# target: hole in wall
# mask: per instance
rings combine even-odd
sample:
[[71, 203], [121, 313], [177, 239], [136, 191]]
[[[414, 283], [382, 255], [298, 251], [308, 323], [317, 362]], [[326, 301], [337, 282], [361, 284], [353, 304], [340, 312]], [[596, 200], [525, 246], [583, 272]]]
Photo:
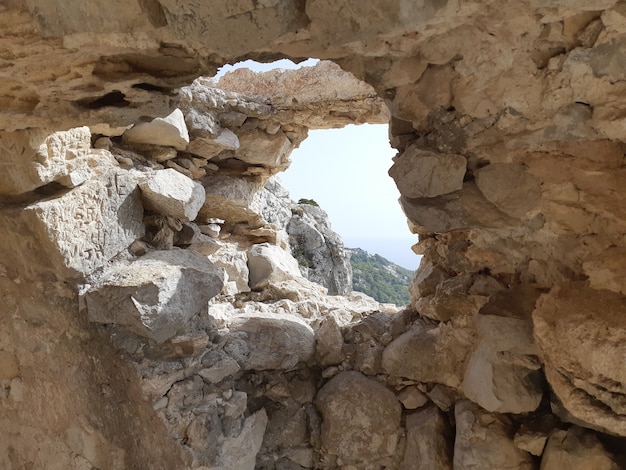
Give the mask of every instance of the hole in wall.
[[[413, 271], [418, 267], [421, 258], [410, 249], [417, 241], [417, 236], [410, 233], [405, 216], [398, 202], [399, 194], [394, 182], [387, 173], [393, 162], [392, 158], [397, 152], [389, 146], [388, 125], [374, 124], [350, 125], [340, 129], [310, 130], [308, 136], [291, 155], [291, 166], [285, 171], [277, 175], [289, 192], [292, 201], [312, 200], [328, 213], [332, 229], [342, 237], [346, 248], [359, 248], [373, 255], [379, 255], [403, 268]], [[280, 68], [291, 69], [315, 65], [318, 61], [313, 58], [297, 64], [284, 60], [263, 64], [249, 60], [232, 65], [224, 65], [214, 77], [218, 78], [235, 69], [246, 68], [259, 72]]]

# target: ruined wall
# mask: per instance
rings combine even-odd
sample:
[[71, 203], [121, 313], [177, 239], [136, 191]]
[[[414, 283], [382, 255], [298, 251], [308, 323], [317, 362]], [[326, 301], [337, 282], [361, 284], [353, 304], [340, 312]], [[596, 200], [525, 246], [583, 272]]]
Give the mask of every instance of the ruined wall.
[[[623, 162], [624, 67], [620, 56], [626, 31], [626, 6], [619, 1], [371, 1], [281, 0], [195, 3], [164, 0], [114, 3], [103, 11], [90, 2], [65, 10], [56, 2], [6, 2], [0, 13], [2, 56], [0, 95], [2, 227], [2, 290], [0, 447], [7, 468], [405, 468], [623, 468], [625, 364]], [[290, 151], [305, 138], [307, 129], [387, 121], [397, 156], [390, 172], [402, 195], [400, 202], [420, 242], [414, 249], [425, 256], [411, 286], [412, 309], [394, 313], [362, 296], [328, 297], [322, 288], [301, 278], [296, 261], [287, 255], [288, 237], [262, 210], [261, 190], [268, 177], [288, 167]], [[261, 77], [241, 70], [219, 81], [197, 78], [224, 63], [247, 57], [267, 60], [281, 56], [329, 58], [372, 88], [329, 63], [292, 75], [274, 72]]]

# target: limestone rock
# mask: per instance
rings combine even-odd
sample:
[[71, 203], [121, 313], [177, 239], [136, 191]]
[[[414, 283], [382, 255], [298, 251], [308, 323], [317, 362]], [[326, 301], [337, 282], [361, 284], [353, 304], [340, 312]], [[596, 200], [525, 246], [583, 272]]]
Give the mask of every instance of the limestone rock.
[[237, 150], [240, 146], [239, 138], [230, 129], [221, 129], [219, 135], [212, 139], [200, 137], [192, 139], [186, 149], [187, 152], [210, 159], [216, 156], [223, 150]]
[[414, 410], [423, 406], [428, 402], [428, 397], [423, 393], [415, 386], [410, 386], [401, 390], [398, 394], [398, 399], [402, 404], [405, 409], [410, 410]]
[[343, 359], [342, 349], [343, 345], [343, 337], [337, 321], [333, 315], [327, 315], [322, 321], [320, 326], [316, 333], [316, 358], [321, 365], [326, 365], [339, 364]]
[[408, 415], [406, 419], [407, 437], [406, 448], [400, 470], [452, 470], [452, 430], [447, 420], [438, 408], [432, 405], [424, 409]]
[[349, 260], [349, 256], [344, 247], [343, 241], [339, 235], [332, 230], [327, 213], [320, 208], [307, 203], [298, 205], [286, 228], [289, 238], [292, 252], [297, 256], [302, 274], [310, 280], [318, 283], [327, 288], [330, 295], [344, 295], [352, 290], [352, 270]]
[[594, 290], [582, 284], [573, 283], [556, 287], [548, 294], [540, 297], [533, 315], [534, 333], [544, 364], [546, 377], [553, 390], [567, 411], [577, 419], [591, 427], [626, 437], [624, 394], [622, 384], [626, 383], [626, 370], [623, 366], [626, 360], [625, 339], [626, 326], [624, 318], [620, 313], [623, 308], [624, 296], [613, 292]]
[[581, 470], [617, 470], [621, 468], [613, 459], [610, 453], [606, 451], [594, 434], [579, 427], [574, 426], [566, 430], [556, 429], [549, 437], [541, 462], [541, 470], [558, 470], [562, 469]]
[[531, 323], [527, 320], [493, 315], [478, 315], [476, 319], [479, 341], [467, 364], [463, 381], [462, 390], [466, 397], [472, 400], [488, 411], [503, 413], [522, 413], [534, 411], [539, 405], [543, 396], [541, 384], [543, 380], [540, 369], [540, 364], [535, 358], [538, 352], [533, 340]]
[[392, 392], [380, 383], [357, 372], [343, 372], [333, 378], [319, 390], [315, 403], [323, 417], [321, 440], [324, 451], [340, 459], [343, 464], [372, 464], [394, 454], [398, 440], [401, 411], [400, 405]]
[[224, 293], [228, 295], [233, 295], [237, 293], [250, 291], [249, 282], [249, 274], [247, 252], [239, 248], [236, 244], [230, 243], [222, 243], [221, 247], [216, 251], [208, 256], [210, 260], [217, 266], [223, 269], [225, 274], [225, 280]]
[[465, 469], [475, 468], [499, 470], [508, 469], [530, 470], [536, 468], [531, 455], [515, 447], [512, 438], [513, 423], [506, 416], [491, 414], [468, 401], [458, 401], [455, 407], [456, 433], [454, 448], [454, 468]]
[[[471, 344], [471, 335], [461, 330], [456, 330], [450, 325], [443, 323], [436, 325], [423, 321], [417, 321], [410, 330], [392, 341], [385, 349], [382, 356], [382, 366], [385, 373], [398, 377], [403, 377], [423, 382], [434, 382], [449, 386], [454, 388], [460, 386], [463, 367], [468, 350]], [[417, 358], [429, 358], [426, 362]]]
[[225, 354], [214, 353], [210, 353], [204, 357], [202, 363], [207, 367], [199, 371], [198, 374], [204, 379], [211, 383], [216, 384], [228, 377], [238, 372], [241, 368], [237, 362], [232, 358]]
[[412, 145], [395, 159], [395, 163], [389, 171], [389, 175], [394, 179], [399, 190], [402, 195], [409, 198], [430, 198], [458, 191], [462, 188], [467, 162], [463, 156], [450, 154], [438, 154], [422, 150]]
[[205, 191], [202, 185], [172, 169], [166, 169], [155, 172], [139, 184], [146, 207], [161, 214], [183, 220], [194, 220], [205, 201]]
[[250, 289], [262, 289], [270, 284], [274, 284], [297, 277], [301, 277], [297, 261], [288, 253], [277, 246], [266, 243], [251, 246], [248, 252], [249, 283]]
[[583, 269], [585, 273], [589, 278], [590, 286], [596, 289], [606, 289], [626, 295], [626, 274], [623, 269], [623, 262], [626, 257], [626, 248], [614, 246], [609, 248], [599, 255], [588, 260], [583, 263]]
[[231, 319], [228, 324], [231, 339], [229, 349], [245, 370], [292, 369], [300, 362], [308, 361], [313, 355], [315, 350], [315, 338], [312, 328], [296, 316], [286, 316], [255, 313], [246, 315], [240, 315]]
[[189, 136], [188, 131], [182, 111], [180, 109], [176, 109], [164, 118], [158, 117], [148, 122], [141, 122], [135, 123], [133, 127], [124, 132], [123, 136], [124, 140], [131, 143], [161, 145], [167, 147], [172, 147], [178, 150], [185, 150], [189, 142]]
[[173, 249], [174, 250], [152, 252], [128, 263], [117, 263], [106, 269], [84, 295], [90, 321], [101, 323], [112, 323], [122, 326], [139, 335], [161, 342], [172, 337], [185, 326], [190, 318], [206, 309], [208, 300], [221, 291], [223, 283], [223, 274], [206, 257], [187, 250]]
[[104, 167], [100, 174], [74, 189], [22, 207], [22, 211], [5, 210], [1, 217], [3, 226], [7, 228], [3, 245], [3, 262], [11, 269], [18, 269], [22, 276], [35, 269], [53, 273], [60, 278], [81, 278], [101, 267], [109, 260], [125, 249], [136, 239], [142, 237], [145, 229], [142, 223], [143, 211], [135, 179], [116, 169]]
[[476, 184], [485, 197], [501, 211], [514, 218], [523, 218], [531, 211], [537, 207], [541, 198], [540, 181], [525, 170], [523, 166], [517, 164], [501, 163], [494, 163], [480, 169], [476, 173]]
[[[34, 190], [51, 182], [68, 178], [73, 179], [87, 171], [87, 158], [90, 153], [90, 142], [91, 134], [88, 127], [79, 127], [64, 131], [54, 132], [43, 129], [18, 131], [10, 133], [4, 132], [1, 135], [3, 143], [0, 147], [0, 157], [6, 164], [0, 176], [0, 194], [19, 194]], [[78, 183], [72, 185], [64, 184], [69, 187], [77, 187]]]
[[290, 139], [281, 131], [273, 135], [269, 135], [261, 130], [255, 129], [251, 131], [239, 134], [239, 147], [235, 152], [235, 157], [249, 164], [260, 165], [272, 168], [286, 169], [290, 162], [289, 156], [294, 147]]
[[250, 416], [245, 420], [241, 432], [236, 436], [226, 438], [221, 446], [217, 460], [219, 464], [218, 468], [237, 470], [255, 470], [256, 457], [261, 447], [268, 420], [266, 411], [262, 409]]
[[263, 187], [257, 182], [246, 179], [219, 175], [203, 178], [202, 183], [205, 188], [206, 196], [205, 202], [199, 213], [198, 220], [205, 221], [215, 218], [223, 219], [228, 225], [234, 225], [238, 223], [244, 223], [257, 228], [265, 223], [260, 214], [260, 198], [259, 193]]

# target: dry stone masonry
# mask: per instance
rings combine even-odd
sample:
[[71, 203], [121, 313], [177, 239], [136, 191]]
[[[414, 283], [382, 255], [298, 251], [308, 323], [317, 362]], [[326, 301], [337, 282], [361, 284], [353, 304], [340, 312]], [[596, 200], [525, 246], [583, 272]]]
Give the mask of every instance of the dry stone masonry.
[[[187, 2], [176, 0], [112, 0], [106, 7], [89, 0], [72, 9], [55, 0], [5, 1], [0, 5], [0, 297], [0, 469], [328, 469], [542, 469], [626, 469], [626, 212], [625, 207], [626, 3], [618, 0], [370, 0], [287, 0]], [[320, 207], [292, 202], [276, 176], [289, 167], [291, 152], [314, 130], [361, 123], [389, 123], [389, 140], [397, 152], [389, 171], [400, 192], [399, 202], [419, 242], [412, 249], [424, 256], [410, 287], [411, 305], [401, 310], [350, 290], [351, 273], [343, 244]], [[322, 59], [315, 67], [262, 73], [242, 69], [211, 79], [220, 66], [249, 58], [266, 62], [285, 57]]]

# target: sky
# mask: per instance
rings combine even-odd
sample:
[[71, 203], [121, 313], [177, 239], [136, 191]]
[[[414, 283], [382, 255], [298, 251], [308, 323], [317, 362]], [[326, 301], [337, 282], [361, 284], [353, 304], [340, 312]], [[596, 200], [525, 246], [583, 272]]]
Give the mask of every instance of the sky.
[[[411, 234], [404, 215], [398, 202], [399, 192], [387, 172], [391, 165], [395, 150], [390, 147], [388, 139], [388, 125], [351, 125], [342, 129], [316, 130], [309, 131], [309, 136], [291, 155], [292, 165], [278, 176], [290, 193], [292, 199], [297, 201], [302, 198], [313, 199], [328, 213], [332, 228], [342, 236], [346, 247], [363, 249], [373, 254], [378, 254], [407, 269], [416, 269], [421, 258], [410, 249], [417, 241], [417, 235]], [[219, 76], [235, 68], [245, 67], [257, 71], [265, 71], [277, 68], [298, 68], [295, 64], [287, 59], [268, 64], [264, 64], [248, 61], [222, 67], [218, 73]], [[310, 59], [298, 66], [312, 66], [318, 60]]]

